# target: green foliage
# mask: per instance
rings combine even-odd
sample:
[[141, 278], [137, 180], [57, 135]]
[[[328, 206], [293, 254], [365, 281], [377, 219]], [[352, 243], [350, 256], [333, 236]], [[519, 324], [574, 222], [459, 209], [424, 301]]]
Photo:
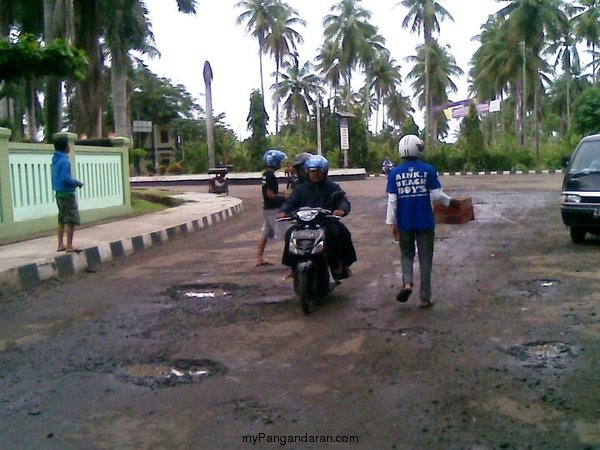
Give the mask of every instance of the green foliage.
[[27, 78], [37, 78], [45, 76], [71, 77], [82, 80], [85, 76], [85, 69], [88, 62], [84, 52], [78, 49], [61, 39], [57, 39], [49, 44], [42, 46], [39, 40], [29, 34], [23, 34], [15, 43], [8, 40], [0, 40], [0, 78], [5, 81], [12, 81]]
[[470, 105], [468, 114], [463, 120], [460, 127], [460, 137], [458, 147], [464, 151], [466, 162], [465, 170], [475, 170], [487, 167], [488, 161], [488, 157], [485, 148], [485, 143], [483, 133], [481, 129], [481, 123], [479, 119], [477, 110], [474, 101]]
[[349, 167], [365, 167], [374, 166], [370, 162], [369, 145], [367, 135], [368, 135], [366, 125], [363, 114], [362, 109], [357, 107], [353, 111], [355, 117], [350, 119], [349, 128], [349, 139], [350, 143], [349, 158]]
[[149, 157], [149, 153], [146, 149], [140, 148], [133, 148], [129, 150], [129, 161], [133, 166], [136, 171], [137, 175], [140, 175], [141, 171], [140, 165], [142, 160]]
[[583, 136], [600, 132], [600, 86], [594, 86], [586, 89], [580, 96], [574, 105], [573, 127], [575, 131]]
[[267, 137], [267, 127], [269, 118], [265, 109], [262, 96], [259, 90], [254, 90], [250, 96], [250, 109], [247, 118], [248, 129], [252, 133], [250, 138], [243, 143], [247, 146], [250, 157], [250, 167], [254, 170], [258, 170], [262, 168], [262, 156], [269, 146], [269, 141]]

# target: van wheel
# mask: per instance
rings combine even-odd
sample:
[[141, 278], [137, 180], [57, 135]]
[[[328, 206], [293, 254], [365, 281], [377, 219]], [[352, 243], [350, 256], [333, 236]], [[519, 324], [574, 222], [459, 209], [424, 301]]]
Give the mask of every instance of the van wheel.
[[574, 227], [570, 227], [570, 233], [571, 239], [573, 243], [583, 243], [585, 240], [586, 231], [584, 228]]

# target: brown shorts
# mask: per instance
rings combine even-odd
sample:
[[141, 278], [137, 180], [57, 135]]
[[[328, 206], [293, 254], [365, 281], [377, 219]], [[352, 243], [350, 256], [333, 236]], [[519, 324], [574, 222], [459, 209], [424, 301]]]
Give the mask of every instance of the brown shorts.
[[75, 194], [71, 194], [73, 195], [61, 196], [56, 198], [58, 209], [58, 223], [66, 225], [80, 225], [80, 219], [78, 207], [76, 198]]

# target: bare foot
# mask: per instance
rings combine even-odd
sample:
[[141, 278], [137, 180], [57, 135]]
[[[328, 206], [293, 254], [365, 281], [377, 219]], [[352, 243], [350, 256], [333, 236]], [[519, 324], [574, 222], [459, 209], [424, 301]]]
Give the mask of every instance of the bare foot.
[[63, 245], [61, 246], [59, 245], [56, 251], [58, 252], [62, 252], [66, 251], [66, 247]]

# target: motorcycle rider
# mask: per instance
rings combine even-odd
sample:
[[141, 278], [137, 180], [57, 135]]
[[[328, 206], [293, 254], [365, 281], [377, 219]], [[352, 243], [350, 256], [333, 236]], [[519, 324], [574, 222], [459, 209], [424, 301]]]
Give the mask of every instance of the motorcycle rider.
[[[282, 211], [277, 214], [277, 218], [281, 218], [302, 207], [319, 207], [330, 210], [334, 216], [343, 217], [350, 213], [351, 205], [340, 186], [329, 179], [327, 175], [329, 166], [327, 159], [320, 155], [311, 155], [305, 162], [304, 167], [308, 175], [307, 182], [297, 185], [280, 209]], [[341, 279], [349, 277], [351, 273], [349, 266], [357, 260], [355, 250], [352, 243], [350, 231], [338, 220], [332, 221], [325, 226], [326, 237], [328, 248], [328, 255], [334, 278]], [[288, 251], [288, 247], [291, 229], [286, 234], [286, 243], [282, 260], [283, 265], [292, 266], [294, 262]]]
[[296, 174], [296, 175], [291, 186], [292, 189], [307, 179], [307, 173], [304, 166], [306, 162], [313, 154], [306, 152], [302, 153], [298, 154], [295, 158], [292, 166]]

